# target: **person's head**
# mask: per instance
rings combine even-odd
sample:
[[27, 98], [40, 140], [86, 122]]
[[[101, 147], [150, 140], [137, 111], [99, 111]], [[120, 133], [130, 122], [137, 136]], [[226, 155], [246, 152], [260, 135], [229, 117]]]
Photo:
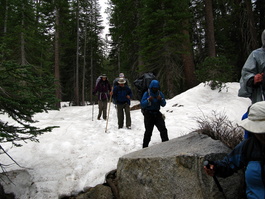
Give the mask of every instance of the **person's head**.
[[239, 121], [239, 126], [243, 127], [246, 130], [250, 132], [255, 136], [263, 143], [265, 144], [265, 101], [259, 101], [261, 102], [257, 102], [252, 105], [251, 106], [249, 110], [248, 118], [245, 119], [240, 122]]
[[106, 74], [102, 74], [101, 77], [101, 78], [104, 82], [107, 78]]
[[119, 86], [123, 86], [122, 87], [125, 85], [126, 81], [124, 78], [119, 78], [118, 82]]
[[159, 81], [157, 80], [152, 80], [149, 86], [149, 87], [154, 93], [158, 91], [160, 86]]
[[264, 29], [261, 35], [262, 47], [265, 48], [265, 31]]
[[120, 73], [119, 76], [119, 78], [124, 78], [124, 76], [125, 78], [124, 73]]

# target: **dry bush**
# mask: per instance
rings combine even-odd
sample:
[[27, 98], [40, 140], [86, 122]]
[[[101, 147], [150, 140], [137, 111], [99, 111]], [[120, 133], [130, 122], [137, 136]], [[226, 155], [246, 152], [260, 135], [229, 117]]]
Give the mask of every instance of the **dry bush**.
[[201, 118], [196, 118], [196, 122], [197, 121], [199, 125], [198, 129], [195, 130], [196, 132], [210, 136], [212, 139], [219, 140], [232, 149], [243, 140], [243, 135], [244, 133], [242, 128], [236, 125], [232, 125], [234, 124], [229, 120], [225, 114], [226, 113], [218, 113], [215, 111], [212, 112], [212, 117], [207, 117], [205, 116]]

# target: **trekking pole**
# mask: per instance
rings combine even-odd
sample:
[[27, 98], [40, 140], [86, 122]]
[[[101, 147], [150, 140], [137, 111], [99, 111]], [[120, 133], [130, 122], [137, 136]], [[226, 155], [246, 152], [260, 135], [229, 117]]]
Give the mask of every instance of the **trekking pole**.
[[[224, 198], [224, 199], [228, 199], [227, 198], [224, 192], [222, 187], [219, 182], [216, 176], [214, 174], [213, 178], [215, 182], [215, 183], [217, 186], [219, 190], [222, 194]], [[210, 168], [210, 164], [209, 161], [204, 161], [204, 166], [205, 166], [209, 169]]]
[[94, 107], [95, 101], [91, 102], [93, 103], [92, 106], [92, 120], [93, 122], [94, 114]]
[[107, 133], [107, 130], [109, 118], [110, 108], [112, 99], [112, 95], [111, 94], [110, 98], [108, 110], [108, 114], [106, 124], [105, 133]]

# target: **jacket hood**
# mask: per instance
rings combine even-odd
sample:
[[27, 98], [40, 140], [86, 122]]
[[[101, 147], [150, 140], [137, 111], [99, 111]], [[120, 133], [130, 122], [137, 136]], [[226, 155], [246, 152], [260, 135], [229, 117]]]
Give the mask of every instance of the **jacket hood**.
[[149, 86], [150, 90], [152, 88], [159, 88], [160, 84], [159, 86], [159, 81], [155, 80], [152, 80]]

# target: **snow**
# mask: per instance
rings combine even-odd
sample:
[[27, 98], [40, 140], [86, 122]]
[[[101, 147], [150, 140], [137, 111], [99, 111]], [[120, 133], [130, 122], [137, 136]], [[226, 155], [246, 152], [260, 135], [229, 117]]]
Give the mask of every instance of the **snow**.
[[[39, 127], [54, 126], [61, 126], [50, 132], [42, 135], [38, 137], [40, 143], [34, 142], [23, 143], [23, 147], [11, 147], [9, 143], [1, 144], [21, 167], [15, 164], [4, 154], [0, 154], [1, 164], [12, 164], [6, 169], [10, 172], [9, 176], [12, 180], [13, 184], [6, 180], [2, 183], [6, 192], [12, 192], [20, 199], [40, 199], [57, 198], [61, 195], [68, 195], [76, 193], [88, 187], [92, 187], [98, 184], [104, 183], [106, 173], [117, 168], [118, 159], [126, 154], [142, 149], [142, 142], [145, 129], [143, 121], [143, 116], [140, 110], [131, 111], [132, 125], [132, 129], [118, 129], [116, 109], [111, 103], [107, 132], [105, 132], [106, 126], [106, 120], [97, 120], [98, 105], [79, 106], [69, 106], [65, 102], [60, 111], [52, 111], [36, 114], [34, 118], [40, 122], [35, 125]], [[211, 89], [203, 83], [171, 99], [167, 99], [167, 105], [160, 110], [166, 117], [166, 126], [168, 130], [169, 140], [189, 133], [197, 128], [196, 118], [200, 117], [211, 116], [213, 111], [225, 113], [231, 121], [237, 123], [246, 111], [251, 102], [249, 99], [237, 97], [237, 93], [239, 88], [239, 83], [226, 83], [227, 88], [220, 92]], [[149, 146], [161, 143], [161, 141], [158, 130], [154, 128], [152, 139]], [[5, 115], [1, 115], [0, 120], [13, 122]], [[138, 101], [132, 101], [132, 106], [139, 103]]]

